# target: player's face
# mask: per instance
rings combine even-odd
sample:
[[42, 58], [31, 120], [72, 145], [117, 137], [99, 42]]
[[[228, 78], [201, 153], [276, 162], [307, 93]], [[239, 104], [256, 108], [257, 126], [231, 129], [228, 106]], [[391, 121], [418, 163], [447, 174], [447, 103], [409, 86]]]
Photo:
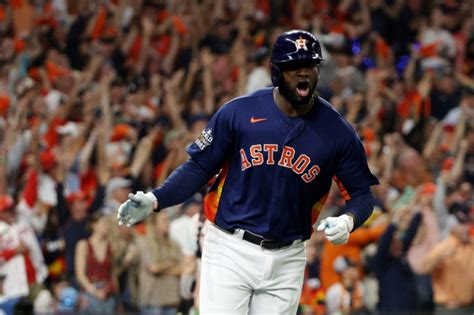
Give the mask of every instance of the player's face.
[[280, 80], [279, 89], [283, 96], [294, 106], [299, 106], [307, 104], [310, 102], [318, 81], [319, 65], [318, 61], [310, 61], [305, 60], [301, 61], [295, 61], [279, 65], [282, 72], [282, 79]]

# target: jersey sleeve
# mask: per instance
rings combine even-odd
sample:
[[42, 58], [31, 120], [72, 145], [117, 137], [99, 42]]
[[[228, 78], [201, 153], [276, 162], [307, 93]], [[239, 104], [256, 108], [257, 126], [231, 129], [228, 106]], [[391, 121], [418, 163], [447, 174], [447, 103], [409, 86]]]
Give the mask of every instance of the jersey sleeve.
[[354, 129], [350, 126], [350, 131], [346, 140], [339, 150], [339, 156], [336, 167], [334, 180], [335, 180], [345, 200], [349, 200], [361, 194], [367, 193], [370, 189], [370, 186], [379, 184], [378, 179], [370, 172], [367, 161], [364, 149], [361, 141]]
[[219, 172], [225, 160], [230, 154], [233, 142], [233, 132], [231, 126], [231, 113], [227, 109], [225, 104], [210, 120], [206, 127], [198, 138], [186, 149], [191, 158], [186, 162], [175, 170], [165, 181], [162, 185], [152, 190], [158, 201], [159, 207], [157, 211], [182, 202], [190, 197], [216, 174]]
[[201, 134], [186, 150], [193, 160], [202, 167], [207, 174], [217, 174], [225, 161], [230, 156], [234, 141], [234, 132], [232, 127], [233, 117], [232, 104], [227, 104], [212, 116], [206, 127], [201, 133]]

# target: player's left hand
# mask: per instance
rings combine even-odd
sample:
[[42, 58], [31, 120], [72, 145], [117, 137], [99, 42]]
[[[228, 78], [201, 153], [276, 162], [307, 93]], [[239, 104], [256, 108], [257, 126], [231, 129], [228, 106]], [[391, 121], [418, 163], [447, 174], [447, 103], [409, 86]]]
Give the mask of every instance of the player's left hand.
[[335, 244], [344, 244], [348, 241], [350, 233], [354, 227], [353, 217], [345, 214], [335, 217], [329, 217], [321, 221], [317, 228], [318, 231], [324, 231], [326, 239]]

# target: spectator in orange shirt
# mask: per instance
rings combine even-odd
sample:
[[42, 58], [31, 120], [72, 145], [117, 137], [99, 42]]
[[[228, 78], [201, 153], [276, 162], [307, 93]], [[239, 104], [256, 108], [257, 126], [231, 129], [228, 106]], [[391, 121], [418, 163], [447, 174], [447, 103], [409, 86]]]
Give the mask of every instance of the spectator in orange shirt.
[[431, 274], [433, 285], [435, 308], [434, 315], [472, 315], [474, 312], [474, 248], [474, 236], [470, 231], [474, 226], [474, 211], [472, 208], [469, 215], [467, 211], [459, 210], [457, 216], [461, 223], [454, 227], [448, 237], [436, 245], [429, 253], [423, 262], [424, 272]]
[[359, 268], [360, 275], [363, 275], [363, 270], [361, 266], [361, 250], [367, 245], [378, 240], [385, 230], [386, 226], [381, 224], [374, 226], [360, 228], [352, 233], [348, 243], [341, 245], [335, 245], [325, 240], [321, 256], [321, 273], [320, 271], [321, 284], [324, 289], [328, 288], [333, 284], [340, 281], [340, 275], [334, 270], [333, 265], [335, 259], [339, 256], [343, 255], [355, 263]]

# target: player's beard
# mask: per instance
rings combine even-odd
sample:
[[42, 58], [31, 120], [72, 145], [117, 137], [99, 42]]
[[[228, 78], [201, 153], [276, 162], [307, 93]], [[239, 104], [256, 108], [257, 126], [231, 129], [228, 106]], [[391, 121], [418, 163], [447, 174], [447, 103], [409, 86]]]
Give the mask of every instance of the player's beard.
[[[287, 81], [282, 78], [278, 86], [279, 91], [290, 103], [294, 107], [300, 107], [309, 103], [313, 97], [317, 84], [317, 80], [313, 83], [309, 80], [303, 80], [299, 82], [292, 87]], [[307, 95], [302, 96], [298, 91], [300, 86], [304, 86], [308, 91]]]

